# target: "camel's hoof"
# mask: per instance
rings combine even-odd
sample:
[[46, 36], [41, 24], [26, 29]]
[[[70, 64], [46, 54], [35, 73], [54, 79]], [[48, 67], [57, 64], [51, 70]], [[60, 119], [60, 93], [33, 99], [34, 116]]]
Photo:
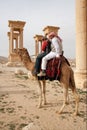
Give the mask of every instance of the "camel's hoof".
[[69, 102], [65, 102], [65, 105], [69, 105]]
[[39, 104], [37, 108], [39, 108], [39, 109], [43, 107], [40, 105]]
[[45, 105], [47, 105], [46, 101], [44, 104]]
[[56, 111], [57, 114], [62, 114], [62, 111]]
[[59, 111], [58, 114], [62, 114], [62, 111]]
[[66, 105], [69, 105], [69, 102], [67, 102]]
[[78, 114], [78, 112], [75, 112], [74, 111], [73, 116], [77, 116]]

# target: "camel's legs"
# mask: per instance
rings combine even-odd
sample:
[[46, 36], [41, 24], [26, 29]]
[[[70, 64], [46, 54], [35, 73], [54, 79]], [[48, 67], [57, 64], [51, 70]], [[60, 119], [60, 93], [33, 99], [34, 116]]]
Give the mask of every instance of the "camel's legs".
[[78, 113], [79, 101], [80, 98], [76, 91], [76, 88], [73, 92], [76, 104], [75, 109], [74, 115], [78, 115]]
[[73, 87], [71, 87], [75, 100], [76, 103], [74, 115], [77, 115], [78, 113], [79, 101], [79, 95], [77, 94], [75, 82], [74, 78], [74, 74], [72, 70], [71, 73], [71, 81], [70, 79], [71, 83], [71, 86]]
[[64, 87], [63, 89], [64, 97], [64, 101], [62, 106], [59, 112], [57, 113], [61, 114], [64, 108], [68, 103], [67, 98], [68, 100], [68, 88]]
[[43, 100], [45, 106], [46, 104], [46, 82], [47, 81], [43, 80]]
[[39, 93], [39, 101], [38, 108], [41, 108], [42, 104], [42, 88], [41, 83], [42, 82], [38, 81], [39, 87], [40, 88]]

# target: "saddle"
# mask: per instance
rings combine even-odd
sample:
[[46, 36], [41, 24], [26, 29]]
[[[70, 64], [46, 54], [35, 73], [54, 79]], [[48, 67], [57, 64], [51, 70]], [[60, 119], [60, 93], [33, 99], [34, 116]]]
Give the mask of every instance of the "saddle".
[[60, 82], [61, 72], [61, 66], [63, 61], [66, 62], [70, 67], [70, 64], [68, 60], [63, 56], [59, 57], [61, 58], [54, 58], [48, 61], [46, 69], [46, 76], [44, 76], [38, 77], [38, 80], [43, 80], [43, 79], [52, 81], [55, 80], [59, 80]]
[[60, 79], [61, 71], [61, 63], [62, 63], [60, 59], [61, 58], [54, 58], [50, 60], [47, 62], [46, 72], [46, 76], [42, 76], [40, 77], [39, 75], [38, 80], [43, 80], [43, 79], [52, 81], [53, 80], [59, 80]]

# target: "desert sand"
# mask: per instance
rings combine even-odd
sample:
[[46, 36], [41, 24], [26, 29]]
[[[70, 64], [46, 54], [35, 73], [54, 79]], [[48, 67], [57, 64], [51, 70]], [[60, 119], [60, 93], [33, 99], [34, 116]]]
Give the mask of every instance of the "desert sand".
[[[0, 63], [0, 130], [23, 130], [29, 126], [27, 130], [86, 130], [87, 117], [87, 113], [86, 109], [87, 105], [87, 93], [86, 89], [80, 90], [81, 89], [77, 89], [78, 92], [80, 96], [79, 111], [79, 112], [78, 116], [74, 116], [72, 115], [74, 111], [75, 104], [73, 96], [71, 90], [69, 90], [69, 106], [68, 104], [61, 115], [57, 114], [56, 111], [58, 111], [62, 105], [63, 101], [63, 90], [60, 86], [58, 82], [52, 81], [47, 81], [46, 85], [47, 85], [46, 89], [46, 93], [47, 99], [48, 104], [42, 108], [39, 109], [37, 106], [38, 106], [39, 93], [39, 89], [37, 81], [33, 79], [29, 79], [27, 76], [28, 71], [24, 68], [26, 67], [8, 67], [4, 64], [6, 63]], [[15, 70], [17, 69], [19, 69], [23, 70], [24, 74], [20, 75], [21, 74], [15, 74]]]

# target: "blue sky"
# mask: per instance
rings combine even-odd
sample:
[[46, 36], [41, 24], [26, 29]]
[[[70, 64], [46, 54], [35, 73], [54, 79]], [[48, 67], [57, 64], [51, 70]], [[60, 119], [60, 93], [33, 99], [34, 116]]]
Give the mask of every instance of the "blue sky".
[[62, 39], [63, 39], [63, 43], [64, 55], [69, 58], [75, 58], [75, 54], [76, 42], [75, 37], [76, 33], [75, 26], [76, 26], [75, 19], [75, 0], [35, 0], [0, 0], [0, 56], [4, 56], [8, 57], [9, 47], [9, 43], [7, 33], [10, 29], [8, 26], [8, 20], [13, 20], [17, 21], [17, 20], [26, 22], [24, 29], [24, 47], [26, 47], [31, 55], [33, 55], [35, 50], [35, 42], [33, 37], [37, 34], [39, 34], [44, 35], [43, 30], [43, 28], [49, 25], [50, 26], [55, 26], [60, 27], [59, 34]]

